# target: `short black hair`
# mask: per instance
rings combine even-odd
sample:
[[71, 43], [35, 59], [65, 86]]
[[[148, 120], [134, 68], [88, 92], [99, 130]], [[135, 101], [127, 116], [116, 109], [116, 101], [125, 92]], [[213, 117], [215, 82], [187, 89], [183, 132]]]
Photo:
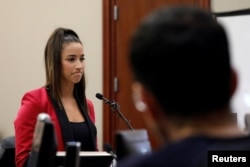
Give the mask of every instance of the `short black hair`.
[[171, 114], [183, 116], [189, 116], [206, 113], [228, 105], [230, 98], [230, 85], [231, 73], [229, 47], [227, 36], [223, 26], [217, 22], [209, 11], [194, 6], [180, 5], [175, 6], [167, 6], [157, 10], [146, 17], [138, 27], [132, 37], [130, 43], [130, 47], [129, 60], [134, 77], [134, 79], [142, 83], [153, 94], [167, 114]]

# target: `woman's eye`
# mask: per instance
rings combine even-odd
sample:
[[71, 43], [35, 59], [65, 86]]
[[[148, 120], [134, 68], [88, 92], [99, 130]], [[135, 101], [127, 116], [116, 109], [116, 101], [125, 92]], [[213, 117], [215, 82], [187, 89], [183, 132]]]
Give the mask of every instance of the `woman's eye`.
[[72, 62], [73, 60], [74, 62], [74, 58], [69, 58], [68, 61]]
[[82, 57], [81, 56], [80, 61], [84, 61], [85, 59], [86, 58]]

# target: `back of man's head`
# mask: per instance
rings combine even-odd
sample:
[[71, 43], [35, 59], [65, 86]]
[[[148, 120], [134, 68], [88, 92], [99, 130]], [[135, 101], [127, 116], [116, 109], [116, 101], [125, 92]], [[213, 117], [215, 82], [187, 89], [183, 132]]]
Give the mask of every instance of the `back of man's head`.
[[170, 6], [159, 10], [149, 15], [140, 25], [131, 40], [130, 51], [130, 55], [129, 59], [135, 79], [140, 82], [150, 91], [151, 91], [158, 101], [168, 114], [172, 114], [189, 117], [195, 114], [205, 113], [226, 106], [230, 98], [230, 81], [231, 73], [228, 43], [225, 31], [218, 23], [209, 12], [192, 6]]

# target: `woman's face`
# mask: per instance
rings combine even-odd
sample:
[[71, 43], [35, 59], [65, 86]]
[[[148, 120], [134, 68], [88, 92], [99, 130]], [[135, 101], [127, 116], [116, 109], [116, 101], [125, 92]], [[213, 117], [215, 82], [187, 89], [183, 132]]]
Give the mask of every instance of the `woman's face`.
[[61, 82], [65, 84], [73, 84], [78, 83], [81, 79], [84, 71], [85, 65], [84, 61], [85, 59], [83, 51], [83, 47], [81, 43], [73, 42], [69, 43], [68, 43], [63, 46], [61, 61]]

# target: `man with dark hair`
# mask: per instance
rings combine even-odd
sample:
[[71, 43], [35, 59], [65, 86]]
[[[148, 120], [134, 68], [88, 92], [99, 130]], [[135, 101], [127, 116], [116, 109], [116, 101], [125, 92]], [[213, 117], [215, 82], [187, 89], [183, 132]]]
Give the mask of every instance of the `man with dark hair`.
[[[118, 161], [118, 167], [145, 167], [149, 166], [164, 167], [170, 167], [206, 166], [210, 163], [216, 165], [221, 164], [226, 161], [218, 162], [218, 157], [214, 157], [213, 161], [211, 161], [209, 151], [218, 150], [223, 151], [250, 150], [250, 137], [246, 135], [242, 129], [238, 127], [237, 122], [232, 116], [232, 110], [230, 107], [230, 100], [236, 88], [237, 82], [237, 77], [235, 71], [231, 68], [228, 40], [224, 29], [212, 16], [209, 12], [193, 6], [188, 6], [181, 5], [177, 6], [168, 6], [158, 10], [149, 15], [138, 27], [131, 39], [129, 61], [134, 78], [133, 89], [135, 106], [142, 114], [145, 121], [163, 143], [161, 148], [150, 154], [137, 157], [132, 157]], [[244, 158], [235, 163], [244, 163]], [[230, 155], [225, 155], [226, 158], [230, 158]]]

